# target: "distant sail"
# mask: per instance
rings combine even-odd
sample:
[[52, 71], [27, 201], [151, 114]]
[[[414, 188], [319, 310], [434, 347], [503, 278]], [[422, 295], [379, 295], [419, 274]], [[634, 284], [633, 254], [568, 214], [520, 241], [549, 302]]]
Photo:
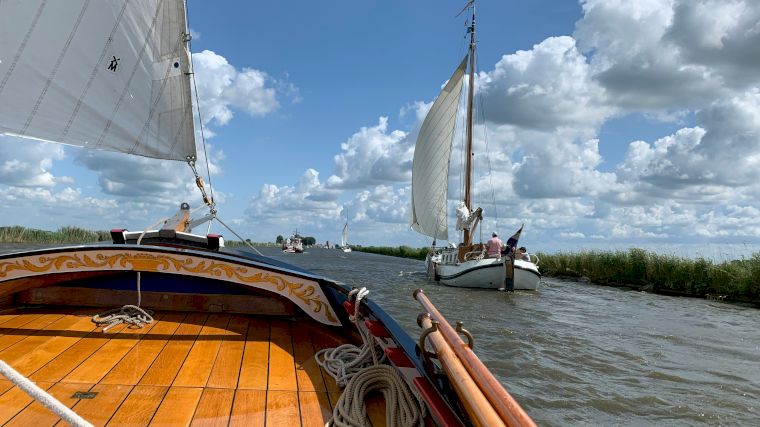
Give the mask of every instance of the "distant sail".
[[343, 247], [347, 245], [348, 243], [348, 222], [346, 222], [342, 231], [341, 240], [341, 242], [340, 246]]
[[109, 150], [162, 159], [185, 160], [196, 155], [189, 75], [190, 63], [186, 43], [186, 20], [183, 0], [69, 0], [65, 1], [11, 0], [0, 2], [0, 133], [91, 148]]
[[453, 136], [461, 93], [462, 83], [465, 73], [467, 56], [465, 57], [435, 101], [423, 122], [416, 142], [412, 176], [412, 214], [411, 225], [412, 229], [422, 234], [438, 239], [448, 239], [447, 220], [447, 196], [449, 161]]

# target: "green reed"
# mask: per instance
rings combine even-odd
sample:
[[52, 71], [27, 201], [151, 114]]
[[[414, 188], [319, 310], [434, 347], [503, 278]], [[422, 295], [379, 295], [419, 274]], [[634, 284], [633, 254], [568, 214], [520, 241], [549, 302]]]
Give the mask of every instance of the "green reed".
[[583, 251], [575, 253], [538, 254], [540, 258], [540, 270], [545, 276], [558, 277], [585, 278], [591, 282], [604, 285], [625, 286], [666, 294], [704, 297], [708, 295], [720, 295], [735, 301], [760, 302], [760, 252], [749, 257], [736, 260], [717, 262], [703, 258], [690, 259], [671, 255], [658, 254], [640, 249], [631, 249], [626, 251]]
[[62, 227], [55, 231], [50, 231], [34, 229], [21, 226], [2, 226], [0, 229], [0, 242], [9, 243], [25, 243], [46, 244], [69, 243], [84, 243], [100, 241], [111, 241], [110, 233], [106, 231], [93, 231], [71, 226]]
[[423, 260], [426, 258], [429, 248], [413, 248], [408, 246], [390, 247], [362, 246], [351, 246], [352, 250], [357, 251], [391, 256]]

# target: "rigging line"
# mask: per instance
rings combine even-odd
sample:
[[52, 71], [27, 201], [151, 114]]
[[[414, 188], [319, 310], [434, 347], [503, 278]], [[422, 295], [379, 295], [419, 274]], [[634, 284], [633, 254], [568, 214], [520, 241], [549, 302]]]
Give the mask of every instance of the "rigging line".
[[[208, 156], [205, 138], [203, 122], [200, 107], [199, 98], [195, 76], [192, 49], [192, 37], [188, 31], [187, 35], [188, 45], [188, 55], [190, 59], [191, 77], [195, 93], [196, 102], [198, 113], [200, 130], [204, 155], [207, 171], [208, 182], [209, 186], [212, 205], [215, 205], [214, 198], [213, 188], [210, 171]], [[187, 2], [185, 2], [186, 22], [186, 27], [189, 28], [189, 16]]]
[[258, 255], [263, 256], [264, 256], [262, 253], [247, 241], [245, 240], [237, 233], [231, 228], [224, 223], [218, 216], [213, 217], [221, 224], [231, 232], [239, 239], [249, 247], [255, 251]]
[[[488, 141], [488, 134], [487, 125], [485, 121], [483, 98], [482, 94], [478, 92], [477, 96], [479, 105], [478, 112], [478, 117], [482, 120], [484, 141], [486, 150], [486, 158], [488, 163], [489, 177], [489, 184], [491, 188], [492, 202], [494, 209], [494, 222], [496, 226], [498, 223], [498, 205], [496, 204], [495, 193], [495, 188], [493, 184], [493, 171], [491, 163], [490, 152]], [[479, 68], [478, 59], [476, 56], [476, 68]]]

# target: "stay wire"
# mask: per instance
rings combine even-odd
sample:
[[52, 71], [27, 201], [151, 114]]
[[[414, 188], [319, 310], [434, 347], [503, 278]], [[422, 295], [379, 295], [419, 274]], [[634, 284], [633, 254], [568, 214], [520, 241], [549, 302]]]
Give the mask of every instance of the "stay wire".
[[[489, 184], [491, 188], [492, 204], [494, 208], [494, 224], [496, 228], [499, 220], [498, 209], [498, 205], [496, 204], [495, 193], [495, 187], [493, 183], [493, 172], [490, 155], [487, 154], [491, 152], [490, 151], [488, 140], [488, 130], [485, 118], [483, 96], [479, 92], [477, 95], [479, 107], [477, 112], [483, 127], [483, 135], [486, 151], [486, 157], [488, 165], [489, 177]], [[476, 68], [479, 68], [478, 58], [476, 56]]]
[[199, 121], [199, 124], [205, 162], [206, 166], [209, 189], [211, 197], [211, 203], [215, 206], [213, 187], [210, 170], [209, 161], [205, 137], [204, 128], [200, 106], [198, 91], [195, 77], [193, 56], [192, 53], [192, 37], [189, 31], [189, 16], [187, 2], [185, 2], [186, 20], [186, 25], [188, 45], [188, 55], [190, 59], [190, 63], [191, 69], [190, 73], [193, 84]]

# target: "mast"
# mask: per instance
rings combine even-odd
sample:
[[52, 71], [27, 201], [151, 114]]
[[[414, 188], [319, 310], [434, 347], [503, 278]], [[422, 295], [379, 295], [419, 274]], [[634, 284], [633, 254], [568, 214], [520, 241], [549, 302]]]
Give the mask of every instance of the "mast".
[[[464, 202], [469, 212], [472, 212], [471, 190], [473, 153], [472, 148], [473, 120], [473, 105], [474, 83], [475, 55], [475, 6], [473, 0], [472, 4], [472, 13], [471, 24], [468, 30], [470, 34], [469, 57], [469, 74], [468, 87], [467, 110], [466, 137], [465, 160], [465, 177]], [[470, 245], [472, 242], [471, 230], [465, 229], [463, 239], [464, 245]]]

